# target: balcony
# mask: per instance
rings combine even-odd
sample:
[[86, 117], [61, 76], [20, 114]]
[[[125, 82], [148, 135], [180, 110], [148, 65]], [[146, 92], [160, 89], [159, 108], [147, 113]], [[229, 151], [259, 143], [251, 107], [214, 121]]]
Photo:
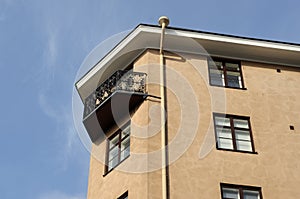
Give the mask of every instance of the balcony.
[[83, 118], [83, 122], [88, 133], [92, 141], [94, 142], [102, 136], [104, 135], [104, 133], [112, 127], [126, 118], [130, 112], [132, 110], [142, 102], [146, 96], [146, 73], [134, 72], [130, 71], [130, 72], [118, 70], [104, 82], [90, 95], [85, 99], [85, 102]]

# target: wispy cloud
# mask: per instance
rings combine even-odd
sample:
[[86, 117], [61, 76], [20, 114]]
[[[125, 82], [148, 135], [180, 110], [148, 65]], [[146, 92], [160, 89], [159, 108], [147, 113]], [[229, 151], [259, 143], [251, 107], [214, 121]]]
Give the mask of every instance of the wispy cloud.
[[67, 23], [61, 23], [57, 17], [53, 17], [53, 13], [50, 11], [41, 12], [42, 27], [41, 28], [44, 35], [42, 54], [42, 66], [39, 71], [36, 81], [41, 85], [41, 90], [38, 91], [38, 99], [39, 105], [44, 114], [50, 118], [55, 124], [57, 128], [57, 132], [54, 132], [60, 137], [58, 142], [60, 149], [58, 149], [59, 153], [57, 155], [62, 170], [67, 170], [70, 158], [75, 157], [82, 148], [83, 147], [74, 125], [73, 119], [71, 93], [73, 84], [72, 79], [70, 76], [70, 69], [69, 65], [74, 65], [68, 63], [72, 61], [67, 58], [69, 54], [62, 50], [66, 48], [66, 44], [74, 44], [72, 43], [65, 43], [73, 40], [68, 37], [67, 32], [70, 31]]
[[52, 192], [45, 193], [40, 195], [37, 199], [84, 199], [87, 198], [83, 195], [85, 194], [78, 194], [72, 195], [60, 192], [61, 191], [50, 191]]
[[65, 107], [62, 105], [53, 105], [48, 99], [46, 94], [40, 91], [38, 99], [39, 105], [44, 114], [53, 120], [57, 127], [57, 132], [59, 139], [59, 146], [57, 156], [59, 159], [60, 165], [60, 169], [65, 170], [68, 168], [68, 162], [71, 157], [78, 154], [78, 150], [77, 149], [82, 147], [79, 141], [73, 121], [73, 117], [71, 108]]
[[57, 68], [58, 66], [57, 61], [58, 63], [58, 49], [59, 51], [58, 40], [59, 32], [56, 27], [51, 27], [50, 24], [46, 27], [46, 35], [45, 46], [43, 52], [43, 67], [41, 72], [44, 74], [47, 74], [46, 78], [49, 80], [53, 79], [54, 76]]
[[47, 49], [46, 52], [50, 64], [52, 65], [56, 62], [57, 56], [57, 31], [53, 30], [49, 30], [48, 35]]

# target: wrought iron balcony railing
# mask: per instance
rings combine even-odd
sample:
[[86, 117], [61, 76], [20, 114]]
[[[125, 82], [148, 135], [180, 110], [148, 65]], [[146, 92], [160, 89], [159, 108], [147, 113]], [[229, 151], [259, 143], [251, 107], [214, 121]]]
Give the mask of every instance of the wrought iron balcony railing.
[[104, 82], [89, 96], [85, 99], [84, 115], [83, 118], [87, 116], [92, 112], [116, 91], [124, 91], [136, 93], [145, 93], [146, 91], [145, 80], [146, 82], [146, 73], [128, 71], [124, 71], [118, 70], [110, 77]]

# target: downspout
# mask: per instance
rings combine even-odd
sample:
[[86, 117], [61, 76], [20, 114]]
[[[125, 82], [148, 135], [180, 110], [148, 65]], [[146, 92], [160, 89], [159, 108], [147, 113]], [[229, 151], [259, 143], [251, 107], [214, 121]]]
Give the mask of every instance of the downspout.
[[159, 18], [159, 24], [161, 27], [162, 33], [161, 31], [160, 46], [160, 52], [159, 50], [160, 56], [160, 85], [161, 107], [161, 126], [162, 124], [161, 131], [161, 139], [162, 161], [162, 192], [162, 199], [168, 199], [169, 197], [168, 175], [167, 172], [168, 172], [167, 163], [168, 154], [167, 147], [168, 142], [167, 139], [167, 129], [166, 104], [165, 83], [166, 82], [165, 77], [165, 70], [163, 46], [164, 40], [165, 31], [166, 25], [167, 27], [169, 23], [169, 19], [165, 16], [163, 16]]

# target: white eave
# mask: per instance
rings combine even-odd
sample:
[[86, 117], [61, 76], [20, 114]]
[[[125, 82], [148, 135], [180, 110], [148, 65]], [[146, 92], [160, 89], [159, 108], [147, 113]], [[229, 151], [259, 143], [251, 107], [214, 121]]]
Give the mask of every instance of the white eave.
[[[207, 54], [211, 56], [218, 56], [242, 60], [253, 61], [257, 62], [268, 63], [285, 66], [300, 67], [300, 45], [273, 41], [263, 40], [226, 35], [204, 32], [189, 30], [174, 28], [169, 28], [166, 30], [165, 45], [164, 49], [173, 52], [181, 52], [197, 54]], [[82, 101], [91, 93], [95, 90], [97, 86], [117, 70], [122, 69], [137, 58], [145, 49], [158, 49], [159, 45], [161, 29], [157, 26], [147, 25], [140, 25], [135, 29], [117, 45], [104, 57], [94, 66], [75, 84]]]

